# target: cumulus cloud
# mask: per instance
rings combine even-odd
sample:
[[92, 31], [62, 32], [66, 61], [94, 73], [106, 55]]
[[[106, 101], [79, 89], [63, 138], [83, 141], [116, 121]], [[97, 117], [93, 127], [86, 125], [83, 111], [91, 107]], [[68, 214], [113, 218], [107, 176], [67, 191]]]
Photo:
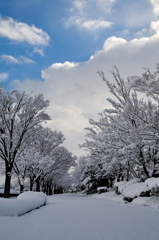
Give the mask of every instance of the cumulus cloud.
[[67, 61], [63, 63], [56, 63], [52, 64], [51, 68], [54, 69], [69, 69], [74, 67], [78, 65], [77, 63]]
[[152, 21], [151, 24], [151, 29], [157, 34], [155, 35], [159, 35], [159, 20], [157, 21]]
[[9, 76], [8, 73], [0, 73], [0, 82], [1, 82], [5, 81], [8, 77]]
[[[85, 62], [80, 62], [76, 63], [72, 62], [56, 63], [42, 71], [43, 82], [36, 82], [31, 80], [27, 80], [23, 82], [16, 82], [14, 86], [18, 89], [28, 91], [41, 92], [44, 94], [45, 98], [50, 100], [50, 107], [48, 108], [48, 112], [53, 119], [47, 125], [53, 129], [57, 129], [63, 132], [66, 138], [65, 146], [76, 154], [83, 154], [78, 147], [78, 143], [83, 143], [86, 132], [84, 128], [89, 126], [88, 120], [89, 118], [98, 119], [98, 113], [103, 111], [102, 110], [109, 106], [105, 98], [112, 97], [105, 84], [97, 73], [98, 69], [105, 72], [105, 76], [112, 82], [113, 78], [110, 72], [115, 64], [118, 67], [121, 75], [124, 79], [132, 75], [139, 75], [144, 72], [143, 67], [149, 67], [153, 72], [155, 69], [155, 65], [158, 61], [158, 55], [159, 41], [154, 34], [153, 36], [134, 39], [128, 42], [124, 38], [110, 37], [104, 41], [103, 48], [92, 56]], [[150, 25], [154, 28], [154, 24]]]
[[4, 54], [0, 56], [0, 60], [3, 61], [7, 62], [5, 63], [16, 64], [23, 64], [27, 63], [26, 64], [34, 63], [36, 62], [32, 60], [23, 56], [18, 56], [20, 57], [16, 58], [11, 55], [8, 55]]
[[149, 0], [153, 7], [153, 10], [156, 15], [159, 15], [159, 1], [157, 0]]
[[122, 38], [118, 38], [114, 36], [109, 38], [105, 41], [105, 42], [103, 47], [104, 51], [108, 51], [117, 47], [118, 49], [119, 47], [119, 46], [127, 43], [127, 41], [126, 40]]
[[25, 23], [16, 21], [12, 18], [11, 17], [5, 18], [0, 17], [0, 36], [3, 37], [7, 38], [10, 40], [16, 41], [19, 42], [26, 42], [30, 44], [31, 45], [41, 45], [45, 46], [48, 45], [50, 38], [48, 34], [41, 29], [35, 27], [34, 25], [30, 26]]

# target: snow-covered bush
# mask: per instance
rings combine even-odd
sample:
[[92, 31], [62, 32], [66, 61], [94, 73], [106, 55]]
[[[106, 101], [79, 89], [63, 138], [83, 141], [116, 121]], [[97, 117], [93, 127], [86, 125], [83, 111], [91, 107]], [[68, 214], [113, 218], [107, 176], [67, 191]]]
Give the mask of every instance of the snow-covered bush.
[[124, 197], [124, 200], [128, 201], [132, 201], [135, 198], [141, 196], [148, 196], [150, 195], [150, 191], [146, 185], [145, 182], [136, 182], [136, 183], [129, 185], [123, 189], [123, 193], [122, 193]]
[[47, 204], [47, 195], [41, 192], [24, 192], [17, 197], [17, 199], [6, 199], [0, 198], [0, 216], [20, 216], [24, 214]]
[[148, 179], [144, 182], [140, 182], [140, 179], [136, 178], [127, 182], [123, 181], [121, 182], [117, 182], [114, 184], [115, 188], [116, 195], [117, 194], [122, 194], [124, 198], [124, 200], [128, 201], [132, 201], [135, 198], [139, 197], [143, 197], [155, 195], [159, 196], [159, 178], [150, 178]]
[[116, 194], [119, 195], [117, 194], [122, 194], [124, 189], [131, 185], [135, 183], [140, 182], [140, 179], [136, 178], [133, 179], [129, 181], [125, 181], [117, 182], [114, 184]]

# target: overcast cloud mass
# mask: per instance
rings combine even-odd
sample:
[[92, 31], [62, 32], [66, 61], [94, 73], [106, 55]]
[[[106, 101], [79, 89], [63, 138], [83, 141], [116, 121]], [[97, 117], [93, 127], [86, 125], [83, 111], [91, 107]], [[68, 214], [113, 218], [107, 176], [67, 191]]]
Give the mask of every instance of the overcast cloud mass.
[[[1, 44], [9, 45], [9, 49], [5, 48], [0, 53], [0, 60], [3, 65], [0, 75], [0, 82], [5, 81], [12, 88], [29, 92], [42, 92], [46, 99], [50, 99], [50, 105], [48, 112], [53, 119], [47, 123], [49, 127], [63, 132], [66, 138], [65, 146], [76, 155], [82, 155], [83, 153], [77, 145], [83, 143], [86, 132], [84, 128], [89, 126], [88, 122], [89, 118], [98, 119], [98, 113], [107, 107], [107, 103], [106, 98], [110, 96], [109, 92], [97, 73], [98, 69], [104, 71], [107, 78], [112, 79], [110, 72], [114, 65], [118, 67], [123, 78], [133, 75], [141, 75], [144, 67], [149, 67], [151, 71], [155, 71], [155, 66], [159, 61], [159, 2], [154, 0], [136, 0], [132, 1], [122, 0], [60, 0], [57, 10], [52, 6], [53, 12], [55, 16], [51, 19], [50, 11], [46, 11], [46, 6], [42, 9], [42, 0], [37, 0], [34, 2], [35, 6], [29, 0], [25, 7], [28, 9], [39, 6], [40, 10], [46, 18], [40, 21], [32, 16], [31, 21], [27, 20], [29, 16], [23, 17], [20, 15], [14, 16], [12, 12], [14, 8], [24, 8], [20, 2], [16, 0], [17, 4], [7, 14], [1, 14], [0, 23], [0, 38]], [[8, 0], [5, 2], [12, 2]]]

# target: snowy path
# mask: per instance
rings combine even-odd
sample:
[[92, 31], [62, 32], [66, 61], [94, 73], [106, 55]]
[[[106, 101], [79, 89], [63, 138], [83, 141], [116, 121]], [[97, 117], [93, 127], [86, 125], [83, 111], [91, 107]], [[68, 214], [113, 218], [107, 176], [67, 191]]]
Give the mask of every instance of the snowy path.
[[37, 210], [35, 210], [21, 217], [0, 217], [0, 240], [159, 240], [159, 210], [154, 208], [118, 203], [108, 201], [80, 195], [71, 195], [58, 195], [49, 197], [49, 204]]

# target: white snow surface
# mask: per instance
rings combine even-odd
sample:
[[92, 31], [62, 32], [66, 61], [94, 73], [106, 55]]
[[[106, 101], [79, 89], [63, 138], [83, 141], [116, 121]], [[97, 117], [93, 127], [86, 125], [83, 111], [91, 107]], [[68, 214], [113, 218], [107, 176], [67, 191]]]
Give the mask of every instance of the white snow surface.
[[159, 240], [159, 234], [158, 226], [159, 218], [159, 210], [155, 208], [139, 206], [131, 203], [126, 205], [119, 194], [118, 197], [113, 191], [105, 193], [92, 195], [94, 197], [78, 194], [65, 194], [50, 196], [48, 198], [48, 204], [34, 211], [32, 211], [20, 217], [6, 217], [0, 216], [0, 239], [5, 240], [45, 240], [43, 239], [52, 240], [151, 240]]
[[30, 211], [40, 207], [46, 204], [47, 202], [47, 195], [41, 192], [32, 192], [28, 191], [21, 194], [15, 199], [8, 199], [0, 198], [0, 216], [20, 216]]

